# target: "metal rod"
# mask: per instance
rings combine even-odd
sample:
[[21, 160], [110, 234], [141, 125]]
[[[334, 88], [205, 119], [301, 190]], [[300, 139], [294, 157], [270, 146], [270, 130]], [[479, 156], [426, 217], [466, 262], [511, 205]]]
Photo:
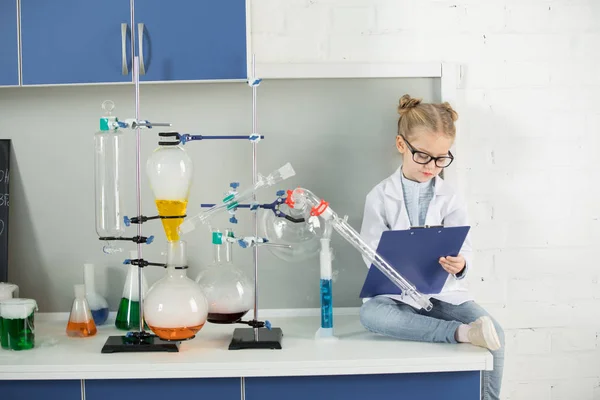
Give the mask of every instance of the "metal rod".
[[[255, 285], [254, 292], [255, 296], [254, 303], [254, 319], [258, 321], [258, 246], [253, 246], [254, 275]], [[251, 134], [255, 134], [258, 132], [257, 125], [257, 85], [253, 85], [252, 88], [252, 130]], [[252, 142], [252, 157], [253, 163], [252, 167], [253, 185], [257, 184], [257, 142]], [[255, 211], [252, 215], [252, 221], [254, 229], [254, 236], [258, 238], [258, 227], [257, 214]], [[252, 56], [252, 79], [255, 79], [256, 72], [255, 53]], [[258, 328], [254, 327], [254, 337], [257, 342], [258, 340]], [[256, 194], [253, 194], [252, 198], [253, 202], [256, 202]]]
[[173, 125], [170, 123], [160, 123], [148, 122], [150, 123], [142, 122], [136, 122], [135, 125], [136, 129], [138, 127], [170, 127]]
[[[230, 140], [240, 139], [244, 140], [248, 140], [250, 139], [250, 135], [225, 135], [221, 136], [213, 135], [189, 135], [191, 136], [187, 138], [188, 141], [207, 140], [221, 139]], [[261, 136], [261, 139], [264, 139], [264, 136]]]
[[[135, 54], [135, 36], [134, 32], [135, 22], [135, 17], [134, 0], [130, 0], [131, 20], [131, 40], [133, 68], [133, 77], [135, 85], [135, 118], [137, 122], [140, 118], [140, 105], [139, 82], [139, 59]], [[141, 218], [142, 212], [141, 189], [141, 130], [139, 126], [136, 129], [136, 190], [137, 216]], [[143, 294], [143, 268], [138, 266], [138, 285], [139, 307], [139, 332], [144, 332]], [[137, 242], [137, 259], [143, 259], [142, 244]], [[142, 224], [137, 224], [137, 235], [142, 237]]]
[[[141, 188], [141, 130], [138, 126], [136, 129], [136, 189], [137, 211], [138, 218], [142, 215]], [[139, 331], [144, 333], [143, 296], [143, 269], [138, 266], [138, 277], [139, 309], [139, 314], [140, 318], [139, 323]], [[135, 55], [134, 60], [135, 95], [136, 107], [136, 119], [140, 118], [139, 78], [139, 58]], [[142, 248], [142, 243], [137, 243], [138, 259], [143, 259]], [[138, 236], [142, 236], [142, 224], [138, 224], [137, 227]]]

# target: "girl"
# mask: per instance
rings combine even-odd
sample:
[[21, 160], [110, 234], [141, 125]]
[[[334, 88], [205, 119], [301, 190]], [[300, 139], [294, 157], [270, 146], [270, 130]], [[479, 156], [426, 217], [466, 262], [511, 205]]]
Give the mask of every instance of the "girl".
[[[449, 185], [438, 176], [442, 170], [450, 165], [454, 158], [450, 150], [456, 134], [454, 122], [459, 117], [449, 104], [426, 104], [405, 94], [400, 100], [398, 111], [400, 115], [395, 146], [403, 157], [403, 163], [394, 174], [381, 182], [367, 195], [361, 233], [366, 242], [376, 250], [383, 230], [404, 230], [414, 226], [432, 225], [459, 226], [468, 226], [466, 206]], [[450, 274], [441, 292], [430, 297], [434, 308], [429, 312], [423, 310], [409, 298], [404, 299], [396, 295], [380, 295], [364, 301], [360, 312], [361, 324], [370, 331], [404, 340], [455, 343], [470, 343], [491, 350], [494, 358], [494, 370], [483, 372], [482, 395], [483, 400], [499, 399], [503, 369], [504, 351], [504, 335], [501, 327], [482, 307], [475, 303], [469, 294], [465, 278], [471, 268], [471, 245], [469, 234], [458, 256], [441, 257], [438, 264]]]

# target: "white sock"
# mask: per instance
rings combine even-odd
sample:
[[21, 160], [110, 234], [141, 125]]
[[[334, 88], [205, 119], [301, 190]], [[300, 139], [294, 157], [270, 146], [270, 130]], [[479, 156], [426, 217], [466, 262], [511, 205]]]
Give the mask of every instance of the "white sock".
[[471, 326], [465, 324], [461, 324], [457, 329], [455, 335], [457, 341], [461, 343], [469, 343], [470, 341], [468, 337], [468, 333], [471, 328]]

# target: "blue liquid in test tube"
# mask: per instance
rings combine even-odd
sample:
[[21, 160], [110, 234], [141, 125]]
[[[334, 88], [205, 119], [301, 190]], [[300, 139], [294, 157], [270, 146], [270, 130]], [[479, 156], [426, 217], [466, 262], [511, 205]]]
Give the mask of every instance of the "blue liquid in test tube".
[[331, 279], [320, 279], [321, 303], [321, 328], [333, 328], [332, 298], [332, 283]]

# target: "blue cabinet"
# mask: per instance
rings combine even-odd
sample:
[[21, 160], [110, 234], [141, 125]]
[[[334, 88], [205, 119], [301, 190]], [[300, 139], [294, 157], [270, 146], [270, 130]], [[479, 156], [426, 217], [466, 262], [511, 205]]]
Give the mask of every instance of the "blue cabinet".
[[[21, 0], [22, 78], [23, 85], [132, 82], [132, 41], [140, 58], [140, 81], [216, 80], [247, 79], [246, 21], [246, 0], [138, 0], [134, 2], [135, 28], [130, 26], [131, 15], [130, 2], [124, 0], [83, 1], [79, 0]], [[18, 80], [16, 25], [16, 1], [0, 0], [0, 23], [5, 17], [4, 8], [11, 6], [12, 25], [2, 24], [0, 31], [12, 30], [14, 39], [14, 56], [6, 60], [15, 63], [14, 70]], [[4, 46], [4, 41], [13, 40], [4, 34], [0, 41], [0, 51]], [[0, 66], [0, 79], [3, 79], [4, 57]]]
[[108, 399], [119, 400], [137, 399], [152, 400], [179, 399], [209, 399], [238, 400], [242, 399], [240, 378], [208, 378], [204, 379], [150, 379], [128, 380], [85, 380], [85, 400], [104, 400]]
[[0, 86], [11, 85], [19, 85], [18, 45], [17, 12], [17, 0], [0, 0]]
[[144, 0], [135, 2], [136, 36], [136, 45], [140, 58], [140, 80], [147, 81], [247, 79], [246, 18], [245, 0]]
[[447, 399], [454, 400], [480, 400], [480, 375], [479, 371], [460, 372], [372, 375], [285, 377], [269, 378], [245, 378], [245, 400], [262, 400], [266, 397], [277, 399], [296, 400], [328, 400], [336, 398], [348, 400], [381, 399], [408, 399], [431, 400]]
[[122, 82], [132, 82], [131, 59], [130, 22], [131, 18], [129, 1], [119, 0], [85, 1], [77, 0], [21, 0], [22, 75], [23, 85]]
[[55, 399], [68, 400], [81, 400], [81, 380], [65, 380], [61, 381], [43, 380], [38, 380], [34, 381], [26, 380], [8, 381], [0, 380], [0, 399], [16, 399], [39, 400]]

